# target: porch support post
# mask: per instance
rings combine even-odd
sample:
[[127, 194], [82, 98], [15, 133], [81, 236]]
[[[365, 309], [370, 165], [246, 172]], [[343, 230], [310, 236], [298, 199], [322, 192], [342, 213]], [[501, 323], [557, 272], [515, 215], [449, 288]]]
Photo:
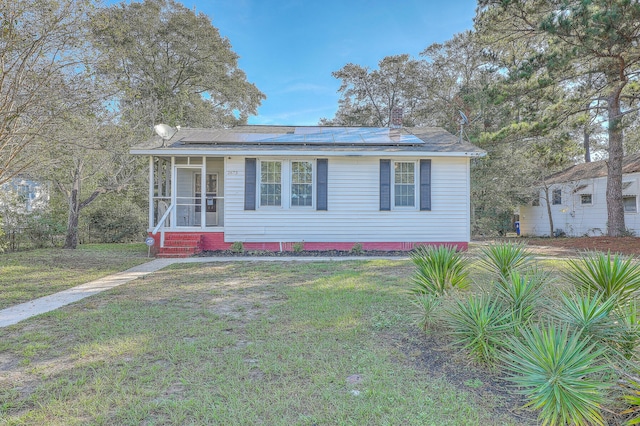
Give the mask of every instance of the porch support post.
[[170, 167], [170, 163], [165, 160], [163, 160], [164, 181], [164, 189], [163, 196], [166, 197], [170, 197], [171, 195], [171, 179], [172, 179], [170, 170], [166, 169]]
[[177, 190], [176, 185], [177, 177], [177, 173], [175, 165], [175, 158], [173, 155], [171, 158], [171, 205], [175, 205], [171, 212], [170, 217], [171, 217], [170, 224], [170, 228], [175, 228], [176, 226], [177, 197], [176, 196]]
[[149, 156], [149, 211], [148, 215], [149, 227], [149, 231], [155, 227], [154, 220], [155, 207], [154, 198], [154, 165], [153, 156]]
[[206, 227], [206, 216], [207, 206], [206, 202], [207, 188], [208, 181], [207, 180], [207, 171], [206, 162], [207, 158], [204, 156], [202, 157], [201, 176], [201, 198], [200, 203], [201, 207], [200, 211], [201, 217], [201, 228], [204, 230]]

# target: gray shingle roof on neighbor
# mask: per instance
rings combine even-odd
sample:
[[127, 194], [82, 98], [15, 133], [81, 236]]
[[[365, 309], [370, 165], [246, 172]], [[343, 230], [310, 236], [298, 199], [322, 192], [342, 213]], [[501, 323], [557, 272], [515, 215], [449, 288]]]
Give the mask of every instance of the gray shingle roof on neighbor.
[[470, 156], [482, 156], [486, 152], [465, 141], [461, 142], [457, 137], [439, 127], [419, 127], [394, 129], [369, 127], [296, 126], [243, 125], [227, 129], [211, 128], [180, 128], [164, 145], [158, 136], [146, 143], [132, 148], [134, 154], [147, 154], [154, 150], [185, 151], [228, 151], [240, 152], [249, 150], [267, 152], [276, 150], [341, 152], [342, 151], [373, 151], [396, 152], [464, 153]]
[[[550, 184], [570, 182], [586, 179], [602, 177], [606, 177], [608, 173], [607, 160], [603, 160], [595, 162], [583, 163], [572, 166], [564, 170], [551, 175], [545, 179], [546, 183]], [[627, 174], [631, 173], [640, 172], [640, 153], [627, 156], [623, 160], [623, 174]]]

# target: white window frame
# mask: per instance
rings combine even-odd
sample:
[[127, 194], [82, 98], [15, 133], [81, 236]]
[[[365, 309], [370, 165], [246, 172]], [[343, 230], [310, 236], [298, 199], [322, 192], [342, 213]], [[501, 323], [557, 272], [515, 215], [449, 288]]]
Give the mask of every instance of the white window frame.
[[[259, 165], [257, 172], [256, 187], [257, 207], [261, 209], [280, 209], [285, 207], [285, 187], [284, 177], [286, 176], [285, 167], [285, 161], [278, 159], [261, 159], [258, 161]], [[263, 205], [262, 202], [262, 171], [263, 163], [280, 163], [280, 205], [268, 205], [270, 204]]]
[[[624, 213], [627, 214], [634, 214], [638, 213], [638, 204], [637, 195], [630, 194], [628, 195], [623, 195], [623, 199]], [[624, 206], [624, 199], [627, 198], [634, 198], [635, 200], [635, 210], [628, 210], [627, 211], [626, 206]]]
[[[560, 188], [554, 188], [556, 189], [552, 189], [551, 198], [551, 204], [554, 205], [562, 205], [562, 189]], [[558, 202], [556, 202], [556, 196], [555, 198], [556, 191], [558, 194]]]
[[[316, 206], [316, 186], [317, 182], [316, 169], [316, 163], [315, 158], [295, 158], [291, 159], [275, 158], [270, 158], [260, 158], [257, 160], [256, 181], [256, 209], [306, 209], [313, 210]], [[312, 206], [295, 206], [291, 204], [293, 178], [292, 177], [293, 169], [292, 162], [306, 162], [311, 164], [312, 170]], [[268, 163], [271, 162], [277, 162], [281, 164], [280, 187], [280, 205], [262, 205], [262, 171], [263, 163]]]
[[[419, 166], [418, 161], [410, 160], [393, 160], [391, 166], [391, 210], [418, 210], [419, 206], [419, 195], [418, 191], [419, 185]], [[395, 170], [396, 164], [400, 163], [410, 163], [414, 165], [414, 180], [413, 184], [414, 190], [414, 206], [397, 206], [396, 203], [395, 190], [396, 184], [395, 177]]]
[[[580, 200], [580, 205], [587, 206], [593, 205], [593, 194], [589, 193], [585, 193], [583, 194], [579, 194]], [[584, 196], [588, 196], [592, 197], [589, 199], [592, 200], [588, 203], [585, 203], [582, 197]]]
[[[316, 164], [315, 160], [311, 159], [290, 159], [292, 160], [287, 160], [289, 172], [288, 175], [289, 179], [288, 186], [289, 191], [288, 198], [288, 203], [290, 208], [297, 209], [315, 209], [316, 201], [315, 191], [316, 187]], [[311, 205], [293, 205], [292, 200], [293, 202], [293, 163], [298, 162], [311, 164]]]

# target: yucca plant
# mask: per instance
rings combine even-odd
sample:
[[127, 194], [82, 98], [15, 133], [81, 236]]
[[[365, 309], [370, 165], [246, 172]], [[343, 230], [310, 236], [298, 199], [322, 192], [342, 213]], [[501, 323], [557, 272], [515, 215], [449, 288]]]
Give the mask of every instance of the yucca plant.
[[627, 394], [624, 397], [624, 401], [630, 406], [620, 414], [627, 416], [626, 425], [640, 425], [640, 383], [637, 379], [627, 376], [626, 385]]
[[411, 302], [418, 308], [418, 314], [417, 323], [425, 331], [436, 323], [436, 314], [439, 307], [441, 306], [442, 298], [432, 294], [416, 294], [412, 296]]
[[539, 410], [539, 419], [543, 425], [562, 425], [568, 424], [583, 425], [604, 425], [600, 408], [604, 398], [603, 394], [607, 385], [593, 376], [607, 368], [598, 361], [603, 355], [603, 349], [599, 348], [587, 337], [580, 334], [571, 334], [567, 325], [560, 326], [549, 324], [545, 326], [536, 325], [522, 330], [521, 339], [513, 337], [508, 339], [509, 351], [505, 351], [502, 358], [509, 374], [508, 379], [518, 387], [517, 391], [527, 398], [527, 406]]
[[618, 333], [618, 337], [615, 342], [618, 350], [624, 358], [631, 359], [636, 352], [636, 350], [640, 344], [640, 306], [638, 306], [638, 301], [635, 300], [616, 309], [613, 314], [616, 321], [615, 322]]
[[568, 261], [568, 270], [563, 275], [568, 282], [573, 284], [582, 291], [599, 292], [606, 299], [616, 296], [619, 304], [624, 305], [640, 291], [640, 265], [631, 258], [625, 258], [617, 254], [612, 256], [610, 252], [606, 254], [593, 252], [587, 252], [578, 259]]
[[535, 312], [536, 308], [542, 301], [541, 296], [543, 284], [547, 283], [550, 278], [550, 274], [542, 271], [533, 270], [527, 273], [522, 273], [516, 270], [512, 270], [505, 279], [494, 282], [494, 287], [498, 297], [510, 310], [512, 314], [514, 325], [519, 326], [527, 322]]
[[416, 268], [412, 280], [414, 284], [412, 292], [420, 294], [432, 294], [438, 296], [442, 295], [454, 288], [464, 289], [469, 286], [468, 260], [452, 246], [441, 245], [437, 247], [429, 246], [418, 246], [411, 254], [411, 258]]
[[587, 335], [602, 341], [609, 341], [615, 336], [615, 323], [611, 313], [616, 305], [616, 300], [615, 296], [607, 299], [602, 295], [598, 293], [573, 294], [571, 295], [562, 293], [559, 307], [553, 312], [553, 316], [559, 320]]
[[494, 275], [500, 281], [508, 279], [509, 274], [513, 271], [524, 271], [530, 267], [533, 260], [533, 256], [527, 249], [525, 244], [521, 243], [502, 243], [498, 244], [492, 244], [486, 247], [483, 247], [481, 251], [483, 256], [479, 259], [481, 267]]
[[495, 362], [498, 351], [504, 340], [504, 336], [512, 327], [510, 312], [504, 310], [498, 302], [483, 294], [471, 296], [466, 302], [459, 301], [448, 313], [445, 320], [450, 329], [450, 333], [456, 338], [455, 344], [463, 345], [466, 350], [479, 361], [491, 364]]

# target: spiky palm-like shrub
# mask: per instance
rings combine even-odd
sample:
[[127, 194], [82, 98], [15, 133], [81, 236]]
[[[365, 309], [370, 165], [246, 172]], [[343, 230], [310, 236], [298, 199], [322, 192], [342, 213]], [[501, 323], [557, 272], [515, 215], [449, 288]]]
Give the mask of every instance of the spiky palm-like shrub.
[[563, 425], [568, 424], [583, 425], [604, 425], [600, 408], [604, 398], [603, 394], [607, 385], [593, 376], [607, 368], [598, 361], [605, 351], [590, 342], [589, 338], [580, 334], [570, 334], [569, 327], [549, 324], [545, 326], [534, 325], [530, 328], [523, 329], [521, 339], [513, 337], [508, 339], [509, 351], [505, 351], [502, 358], [509, 375], [508, 379], [519, 388], [518, 392], [524, 395], [528, 400], [527, 406], [539, 410], [539, 418], [544, 425]]
[[492, 244], [481, 249], [482, 255], [480, 259], [480, 264], [484, 269], [493, 274], [499, 280], [503, 280], [508, 279], [509, 274], [513, 271], [524, 271], [530, 267], [533, 260], [533, 256], [527, 249], [525, 244], [519, 243], [503, 243], [499, 244]]
[[494, 363], [503, 341], [505, 333], [512, 329], [511, 313], [503, 309], [499, 303], [486, 295], [475, 295], [464, 301], [458, 301], [456, 306], [452, 308], [445, 319], [446, 324], [450, 327], [450, 332], [456, 339], [455, 343], [462, 345], [474, 357], [480, 361], [490, 364]]
[[531, 317], [535, 312], [537, 307], [542, 303], [541, 292], [542, 286], [550, 280], [550, 274], [540, 271], [531, 271], [527, 273], [522, 273], [516, 270], [512, 270], [505, 279], [494, 282], [494, 287], [498, 297], [511, 311], [513, 319], [515, 325], [519, 326], [529, 321]]
[[421, 246], [416, 248], [411, 254], [411, 258], [416, 268], [412, 280], [414, 284], [412, 292], [420, 294], [433, 294], [439, 297], [454, 288], [462, 289], [467, 288], [469, 284], [468, 271], [468, 260], [452, 246], [441, 245], [437, 247], [431, 247]]
[[631, 258], [626, 258], [616, 254], [612, 256], [610, 252], [606, 254], [593, 252], [586, 252], [581, 258], [568, 261], [569, 269], [563, 275], [566, 280], [575, 285], [578, 289], [588, 292], [598, 292], [606, 299], [616, 296], [619, 304], [623, 305], [640, 293], [640, 265]]
[[634, 355], [640, 343], [640, 307], [638, 301], [633, 301], [625, 305], [616, 309], [613, 313], [617, 325], [618, 337], [615, 342], [617, 349], [624, 358], [631, 359]]
[[602, 341], [609, 341], [615, 337], [616, 326], [611, 314], [616, 304], [616, 297], [611, 297], [606, 299], [600, 293], [590, 294], [562, 294], [560, 303], [558, 308], [554, 311], [553, 316], [559, 320], [587, 335]]
[[433, 294], [415, 294], [410, 301], [418, 308], [417, 324], [425, 331], [437, 322], [436, 315], [438, 308], [441, 306], [442, 298]]
[[627, 393], [624, 397], [625, 402], [630, 406], [620, 414], [627, 416], [626, 425], [640, 425], [640, 382], [630, 377], [627, 377], [625, 389], [626, 389]]

